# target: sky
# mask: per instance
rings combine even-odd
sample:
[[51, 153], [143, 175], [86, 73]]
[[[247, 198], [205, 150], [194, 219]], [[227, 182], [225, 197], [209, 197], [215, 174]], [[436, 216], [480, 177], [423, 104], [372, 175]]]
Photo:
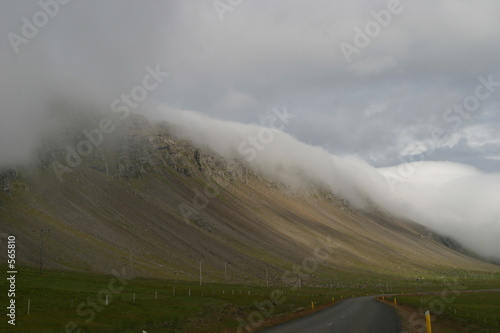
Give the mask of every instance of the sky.
[[[40, 143], [40, 136], [52, 130], [60, 120], [52, 109], [54, 105], [77, 105], [108, 112], [120, 107], [179, 124], [180, 133], [196, 141], [201, 136], [217, 151], [244, 159], [267, 172], [288, 165], [288, 181], [295, 182], [297, 172], [306, 180], [323, 183], [362, 206], [367, 204], [363, 196], [392, 212], [449, 233], [483, 253], [496, 256], [500, 250], [494, 239], [500, 237], [500, 213], [494, 203], [499, 194], [500, 149], [500, 2], [493, 0], [392, 1], [270, 0], [171, 1], [143, 1], [51, 0], [27, 1], [5, 0], [0, 3], [0, 100], [0, 166], [30, 161]], [[256, 136], [277, 117], [281, 131], [260, 151], [261, 142], [248, 141], [252, 130]], [[122, 96], [135, 92], [147, 94], [126, 104]], [[341, 186], [341, 178], [331, 176], [331, 168], [349, 178]], [[279, 144], [281, 154], [268, 155], [268, 147]], [[304, 164], [304, 156], [318, 157], [316, 163]], [[220, 124], [223, 132], [212, 131], [207, 124]], [[234, 134], [235, 128], [247, 131], [248, 137]], [[285, 123], [277, 113], [291, 115]], [[315, 169], [323, 161], [325, 170]]]

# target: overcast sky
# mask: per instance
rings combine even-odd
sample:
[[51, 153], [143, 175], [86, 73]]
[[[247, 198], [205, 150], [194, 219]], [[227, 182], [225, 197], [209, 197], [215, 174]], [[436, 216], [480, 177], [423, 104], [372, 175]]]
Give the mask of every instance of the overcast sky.
[[[111, 111], [114, 99], [142, 84], [151, 70], [159, 69], [162, 73], [161, 84], [147, 92], [147, 98], [131, 111], [154, 110], [168, 120], [180, 110], [192, 111], [205, 116], [209, 119], [248, 124], [266, 124], [276, 108], [295, 116], [282, 130], [288, 134], [285, 147], [296, 155], [293, 142], [302, 142], [347, 160], [340, 169], [348, 168], [351, 158], [357, 158], [358, 170], [375, 175], [373, 168], [392, 167], [378, 171], [397, 179], [396, 192], [410, 202], [417, 188], [421, 199], [411, 211], [433, 210], [439, 204], [461, 207], [465, 202], [482, 199], [470, 212], [471, 216], [481, 211], [486, 213], [474, 242], [479, 245], [482, 236], [492, 238], [477, 249], [494, 256], [500, 249], [494, 245], [500, 234], [498, 223], [499, 212], [491, 198], [498, 198], [498, 173], [500, 168], [500, 2], [496, 0], [388, 1], [361, 0], [357, 1], [306, 0], [134, 1], [51, 0], [29, 1], [5, 0], [0, 2], [0, 100], [0, 164], [17, 163], [27, 159], [39, 143], [39, 134], [50, 129], [58, 119], [50, 115], [51, 105], [63, 102]], [[455, 218], [414, 214], [408, 217], [435, 227], [442, 219], [452, 224], [467, 215], [455, 210]], [[406, 174], [398, 165], [416, 160], [445, 162], [423, 165], [417, 173]], [[433, 196], [441, 190], [452, 193], [458, 189], [473, 195], [444, 202]], [[377, 181], [366, 179], [363, 192], [374, 200], [381, 192]], [[454, 235], [464, 241], [474, 227], [461, 220], [463, 228]], [[446, 180], [459, 182], [445, 188], [428, 188], [451, 174]], [[378, 203], [396, 213], [403, 211], [406, 204]], [[313, 166], [300, 165], [307, 172], [316, 172]], [[357, 186], [356, 175], [350, 174], [352, 186]], [[400, 187], [401, 183], [412, 184], [412, 190]], [[183, 122], [184, 130], [189, 133], [189, 123]], [[201, 132], [216, 135], [205, 128]], [[495, 250], [486, 250], [490, 244]]]
[[[29, 122], [38, 123], [37, 117], [52, 99], [71, 95], [84, 96], [108, 107], [112, 100], [141, 82], [147, 66], [158, 65], [171, 76], [148, 96], [148, 103], [162, 102], [176, 108], [196, 111], [220, 119], [256, 123], [271, 109], [285, 107], [299, 118], [285, 130], [303, 142], [324, 147], [337, 155], [355, 154], [375, 166], [395, 165], [430, 146], [433, 128], [441, 128], [449, 134], [425, 159], [464, 162], [488, 171], [500, 171], [500, 92], [495, 91], [471, 112], [447, 114], [455, 121], [442, 120], [448, 109], [474, 95], [479, 75], [500, 83], [500, 2], [493, 0], [403, 1], [319, 1], [270, 0], [234, 1], [221, 0], [216, 8], [213, 1], [73, 1], [60, 5], [46, 24], [38, 13], [43, 8], [35, 1], [11, 1], [0, 3], [0, 51], [2, 112], [0, 128], [3, 147], [6, 136], [18, 133], [20, 128], [30, 130]], [[13, 34], [23, 37], [23, 17], [33, 24], [35, 18], [42, 23], [35, 36], [25, 39], [26, 43], [12, 42]], [[367, 46], [354, 42], [358, 29], [369, 28], [372, 36]], [[378, 13], [384, 24], [375, 26], [372, 11]], [[348, 62], [340, 45], [351, 51]], [[382, 13], [390, 8], [390, 19]]]

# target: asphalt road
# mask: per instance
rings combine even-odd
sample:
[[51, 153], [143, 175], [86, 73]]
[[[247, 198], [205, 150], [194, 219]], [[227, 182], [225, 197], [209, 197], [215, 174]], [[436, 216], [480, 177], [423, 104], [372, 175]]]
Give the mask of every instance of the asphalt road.
[[403, 331], [399, 317], [393, 308], [375, 300], [373, 296], [346, 299], [331, 307], [300, 319], [274, 327], [259, 331], [259, 333], [325, 333], [329, 332], [342, 333], [399, 333]]

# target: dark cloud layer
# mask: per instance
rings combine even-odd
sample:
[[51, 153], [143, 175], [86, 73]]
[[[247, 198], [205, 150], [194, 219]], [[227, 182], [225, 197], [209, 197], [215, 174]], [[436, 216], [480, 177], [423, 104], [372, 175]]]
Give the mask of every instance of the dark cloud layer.
[[[67, 97], [91, 99], [107, 107], [115, 97], [141, 81], [145, 67], [159, 64], [173, 75], [170, 81], [148, 96], [148, 101], [167, 103], [173, 107], [198, 111], [222, 119], [256, 123], [260, 114], [273, 107], [285, 106], [301, 114], [302, 121], [289, 128], [289, 132], [303, 141], [323, 146], [337, 154], [355, 154], [375, 165], [397, 164], [413, 142], [425, 140], [431, 126], [442, 126], [445, 111], [474, 92], [478, 76], [491, 76], [500, 83], [500, 45], [498, 39], [500, 4], [494, 1], [443, 1], [436, 3], [418, 1], [368, 1], [345, 3], [320, 0], [304, 3], [300, 1], [242, 1], [228, 10], [218, 13], [212, 2], [192, 3], [181, 1], [70, 1], [45, 0], [40, 3], [58, 4], [58, 10], [28, 43], [18, 45], [19, 52], [15, 53], [8, 37], [9, 32], [22, 36], [23, 16], [33, 23], [33, 16], [44, 8], [36, 1], [4, 1], [1, 5], [1, 32], [2, 99], [6, 110], [2, 112], [3, 137], [10, 129], [28, 126], [24, 118], [35, 119], [51, 98]], [[495, 92], [455, 131], [470, 151], [449, 143], [443, 147], [450, 151], [430, 158], [437, 160], [444, 156], [494, 171], [499, 152], [498, 147], [500, 93]], [[363, 30], [395, 5], [399, 12], [391, 15], [366, 47], [351, 55], [348, 63], [339, 45], [346, 43], [356, 47], [356, 27]], [[473, 144], [467, 134], [474, 130], [487, 133]], [[23, 147], [29, 148], [30, 138], [26, 139]], [[2, 156], [10, 151], [2, 147]], [[14, 120], [17, 126], [8, 126]]]
[[[152, 116], [162, 115], [164, 109], [195, 111], [216, 119], [247, 123], [260, 123], [273, 108], [285, 108], [298, 117], [283, 130], [301, 141], [339, 156], [348, 156], [368, 167], [389, 167], [418, 160], [464, 163], [491, 173], [500, 171], [500, 46], [498, 38], [500, 27], [500, 2], [492, 0], [395, 1], [264, 0], [218, 1], [227, 5], [215, 9], [214, 2], [162, 1], [107, 1], [53, 0], [25, 1], [8, 0], [0, 2], [0, 98], [2, 102], [0, 114], [0, 164], [5, 165], [29, 161], [40, 140], [40, 135], [57, 125], [58, 119], [51, 114], [51, 106], [63, 101], [109, 112], [114, 100], [143, 82], [148, 67], [171, 73], [160, 86], [147, 92], [147, 98], [136, 111], [147, 109]], [[480, 191], [485, 178], [497, 176], [474, 171], [478, 184], [456, 186], [465, 192]], [[451, 170], [447, 163], [425, 164], [433, 166], [432, 175], [442, 175]], [[428, 221], [433, 226], [439, 225], [439, 218], [415, 213], [414, 218]], [[411, 174], [400, 191], [414, 193], [404, 188], [422, 179]], [[482, 225], [494, 224], [489, 216], [499, 218], [494, 209]], [[380, 203], [395, 212], [401, 211], [396, 206]], [[357, 50], [345, 56], [345, 45]], [[428, 208], [427, 203], [415, 206], [415, 211]], [[149, 106], [163, 104], [161, 109]], [[499, 195], [488, 187], [488, 193]], [[466, 232], [457, 233], [462, 239]]]

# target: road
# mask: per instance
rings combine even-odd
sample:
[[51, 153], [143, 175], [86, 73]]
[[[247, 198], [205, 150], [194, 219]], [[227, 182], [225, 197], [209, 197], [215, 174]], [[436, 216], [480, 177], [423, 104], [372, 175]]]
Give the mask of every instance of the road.
[[347, 299], [340, 302], [333, 306], [303, 318], [298, 319], [278, 326], [259, 331], [259, 333], [325, 333], [329, 332], [342, 333], [398, 333], [402, 332], [401, 323], [399, 317], [393, 308], [383, 303], [376, 301], [373, 296]]

